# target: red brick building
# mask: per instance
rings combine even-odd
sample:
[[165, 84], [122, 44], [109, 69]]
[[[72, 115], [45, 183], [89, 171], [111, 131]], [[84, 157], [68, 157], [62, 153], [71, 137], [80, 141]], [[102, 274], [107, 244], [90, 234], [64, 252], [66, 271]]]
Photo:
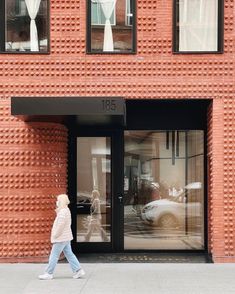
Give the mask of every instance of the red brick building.
[[[214, 262], [235, 262], [234, 210], [235, 116], [234, 96], [235, 92], [235, 2], [231, 0], [191, 1], [129, 0], [92, 1], [54, 0], [33, 1], [34, 7], [27, 1], [1, 1], [1, 8], [0, 57], [0, 201], [0, 262], [31, 261], [46, 261], [50, 248], [49, 235], [54, 216], [55, 196], [61, 193], [69, 193], [73, 218], [74, 250], [93, 252], [183, 251], [185, 255], [193, 251], [211, 255]], [[99, 221], [93, 224], [91, 190], [99, 190], [100, 204]]]

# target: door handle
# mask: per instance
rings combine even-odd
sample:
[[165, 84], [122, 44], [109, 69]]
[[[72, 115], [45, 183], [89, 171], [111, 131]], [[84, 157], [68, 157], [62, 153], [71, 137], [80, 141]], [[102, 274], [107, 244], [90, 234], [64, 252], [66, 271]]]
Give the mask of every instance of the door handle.
[[122, 201], [123, 197], [121, 196], [117, 197], [119, 198], [119, 202], [122, 203]]

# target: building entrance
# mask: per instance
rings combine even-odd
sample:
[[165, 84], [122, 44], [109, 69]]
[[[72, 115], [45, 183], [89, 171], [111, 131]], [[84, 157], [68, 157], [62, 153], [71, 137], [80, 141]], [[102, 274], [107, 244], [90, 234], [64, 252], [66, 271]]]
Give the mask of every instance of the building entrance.
[[122, 242], [119, 235], [124, 235], [119, 231], [123, 230], [122, 216], [123, 204], [123, 160], [122, 153], [123, 143], [122, 145], [123, 131], [111, 130], [107, 131], [96, 130], [95, 132], [87, 131], [79, 132], [76, 137], [76, 197], [75, 204], [73, 208], [74, 212], [74, 229], [76, 240], [80, 251], [101, 252], [113, 252], [122, 250]]
[[[205, 141], [206, 129], [204, 124], [191, 121], [191, 115], [195, 112], [200, 113], [202, 121], [206, 116], [200, 107], [186, 108], [190, 116], [180, 118], [180, 113], [185, 110], [181, 103], [181, 109], [167, 105], [164, 109], [168, 116], [160, 116], [159, 107], [154, 110], [144, 102], [141, 109], [142, 122], [133, 120], [139, 115], [127, 104], [127, 123], [125, 128], [103, 129], [80, 128], [75, 140], [76, 165], [73, 165], [76, 171], [76, 195], [73, 207], [73, 228], [76, 239], [74, 245], [81, 252], [112, 252], [174, 250], [203, 251], [207, 249], [206, 215], [206, 202]], [[174, 111], [180, 119], [175, 121]], [[174, 114], [169, 118], [169, 113]]]
[[89, 98], [85, 97], [36, 99], [16, 98], [12, 100], [12, 110], [14, 114], [24, 116], [27, 121], [43, 120], [49, 122], [58, 121], [64, 124], [69, 132], [69, 141], [68, 156], [69, 162], [68, 191], [71, 201], [71, 206], [73, 220], [72, 225], [74, 237], [73, 247], [80, 252], [112, 252], [172, 250], [197, 251], [207, 252], [207, 177], [206, 173], [207, 111], [210, 100], [189, 99], [185, 100], [124, 100], [120, 98]]

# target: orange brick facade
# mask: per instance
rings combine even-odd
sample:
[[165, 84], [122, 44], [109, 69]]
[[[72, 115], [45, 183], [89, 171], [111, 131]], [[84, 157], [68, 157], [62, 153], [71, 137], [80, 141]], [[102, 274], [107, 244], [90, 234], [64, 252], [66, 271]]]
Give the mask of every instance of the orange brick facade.
[[208, 152], [207, 156], [208, 170], [208, 212], [209, 250], [215, 262], [235, 262], [235, 236], [234, 232], [235, 220], [234, 200], [235, 194], [235, 101], [235, 0], [224, 0], [224, 54], [172, 54], [172, 1], [148, 0], [137, 0], [137, 55], [86, 55], [86, 1], [64, 0], [52, 0], [50, 10], [50, 31], [51, 53], [47, 55], [33, 54], [35, 55], [0, 54], [0, 188], [0, 262], [11, 261], [46, 261], [50, 248], [49, 238], [50, 228], [53, 219], [54, 195], [67, 191], [67, 130], [62, 124], [48, 123], [26, 123], [10, 115], [10, 97], [15, 96], [35, 97], [54, 96], [119, 96], [129, 99], [137, 98], [142, 99], [196, 99], [200, 98], [212, 100], [208, 115]]

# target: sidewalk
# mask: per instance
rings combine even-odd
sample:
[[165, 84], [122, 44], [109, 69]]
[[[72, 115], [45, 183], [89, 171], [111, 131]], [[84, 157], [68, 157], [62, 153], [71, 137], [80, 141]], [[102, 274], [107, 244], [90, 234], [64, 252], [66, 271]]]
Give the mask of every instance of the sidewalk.
[[176, 264], [136, 263], [87, 263], [82, 265], [86, 273], [86, 278], [75, 280], [71, 278], [71, 272], [68, 264], [64, 263], [57, 265], [53, 280], [47, 281], [38, 280], [37, 276], [43, 272], [46, 264], [0, 264], [0, 294], [7, 294], [80, 294], [147, 294], [235, 294], [235, 264]]

